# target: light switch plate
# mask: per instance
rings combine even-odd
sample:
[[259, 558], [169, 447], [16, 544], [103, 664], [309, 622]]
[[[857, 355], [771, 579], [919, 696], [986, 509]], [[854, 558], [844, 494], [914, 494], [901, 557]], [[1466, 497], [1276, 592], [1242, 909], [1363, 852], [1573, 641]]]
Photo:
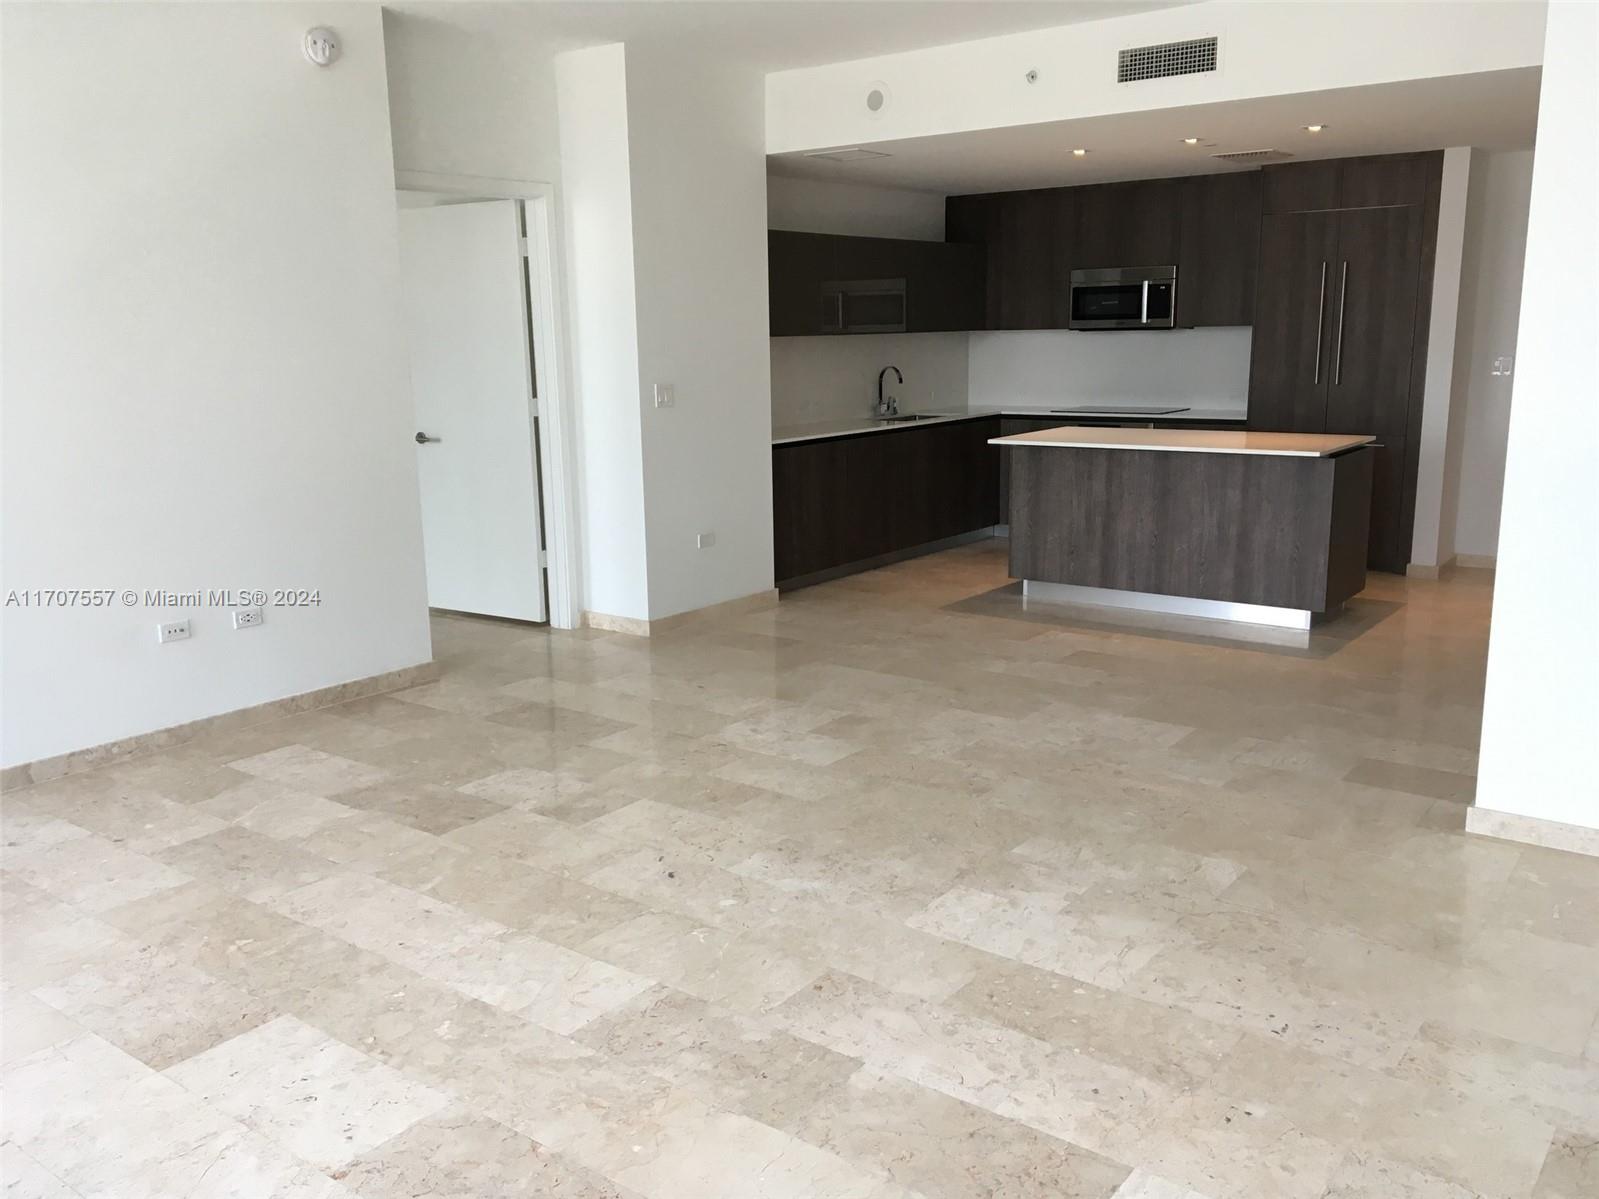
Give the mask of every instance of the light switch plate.
[[673, 384], [667, 383], [656, 383], [653, 388], [654, 407], [659, 408], [675, 407], [675, 388]]

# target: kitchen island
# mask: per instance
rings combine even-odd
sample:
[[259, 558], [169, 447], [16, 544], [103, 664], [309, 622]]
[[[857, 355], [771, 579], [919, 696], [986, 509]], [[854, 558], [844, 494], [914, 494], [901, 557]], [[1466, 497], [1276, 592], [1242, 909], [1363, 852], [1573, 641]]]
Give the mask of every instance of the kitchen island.
[[1365, 586], [1372, 480], [1372, 436], [1175, 429], [1124, 429], [1069, 426], [990, 439], [1009, 459], [1010, 574], [1023, 580], [1026, 595], [1044, 601], [1093, 604], [1307, 629], [1314, 619], [1332, 614]]

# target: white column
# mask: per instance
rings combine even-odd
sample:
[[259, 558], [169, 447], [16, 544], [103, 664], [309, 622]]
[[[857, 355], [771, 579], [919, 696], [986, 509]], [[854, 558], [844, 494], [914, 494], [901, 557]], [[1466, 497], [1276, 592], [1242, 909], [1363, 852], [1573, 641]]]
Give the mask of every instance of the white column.
[[1599, 81], [1592, 69], [1592, 49], [1599, 44], [1599, 6], [1556, 0], [1549, 8], [1526, 252], [1517, 371], [1514, 379], [1476, 807], [1467, 818], [1471, 830], [1599, 854], [1599, 459], [1599, 313], [1594, 300], [1595, 267], [1599, 265], [1599, 161], [1594, 152], [1599, 113]]

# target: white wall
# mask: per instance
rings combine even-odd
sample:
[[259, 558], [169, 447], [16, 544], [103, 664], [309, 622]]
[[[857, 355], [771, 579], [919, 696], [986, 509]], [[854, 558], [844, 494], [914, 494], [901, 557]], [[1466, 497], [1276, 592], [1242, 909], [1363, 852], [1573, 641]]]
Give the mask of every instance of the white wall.
[[887, 365], [897, 365], [904, 376], [904, 384], [897, 383], [892, 373], [885, 379], [885, 394], [896, 396], [902, 412], [933, 411], [963, 412], [968, 408], [968, 334], [962, 332], [815, 337], [771, 337], [772, 423], [775, 430], [815, 422], [853, 419], [870, 415], [875, 404], [878, 373]]
[[[3, 311], [4, 479], [3, 588], [318, 588], [320, 607], [267, 609], [264, 627], [236, 633], [224, 609], [192, 609], [192, 640], [158, 646], [155, 625], [181, 613], [138, 606], [5, 611], [3, 763], [17, 764], [425, 661], [430, 657], [408, 378], [398, 299], [395, 206], [380, 15], [374, 6], [321, 5], [6, 5], [3, 10]], [[304, 29], [330, 24], [344, 39], [345, 54], [332, 69], [315, 69], [298, 52]]]
[[464, 30], [440, 18], [384, 11], [383, 26], [387, 53], [394, 161], [398, 169], [545, 182], [558, 181], [560, 152], [554, 59], [561, 46], [542, 39]]
[[[680, 52], [627, 48], [626, 63], [638, 341], [637, 398], [642, 410], [650, 617], [654, 619], [771, 589], [773, 579], [765, 173], [762, 75], [744, 66], [708, 55], [695, 62]], [[650, 395], [654, 383], [673, 384], [677, 400], [671, 408], [654, 408]], [[697, 549], [696, 536], [714, 532], [715, 545]]]
[[650, 615], [647, 563], [638, 337], [626, 61], [623, 45], [614, 44], [564, 53], [556, 61], [568, 283], [573, 379], [578, 400], [576, 430], [584, 594], [584, 609], [643, 621]]
[[879, 187], [770, 174], [767, 181], [768, 228], [794, 231], [943, 241], [945, 225], [945, 198], [939, 194], [896, 188]]
[[1592, 70], [1592, 48], [1599, 43], [1599, 6], [1556, 2], [1549, 15], [1527, 238], [1517, 369], [1514, 377], [1477, 797], [1478, 808], [1599, 830], [1599, 784], [1595, 780], [1594, 735], [1599, 726], [1599, 479], [1594, 450], [1599, 441], [1599, 405], [1595, 401], [1595, 381], [1599, 376], [1599, 331], [1592, 302], [1592, 265], [1599, 260], [1599, 231], [1594, 220], [1594, 196], [1599, 193], [1599, 162], [1593, 154], [1594, 120], [1599, 111], [1599, 79]]
[[[1412, 0], [1390, 3], [1257, 3], [1213, 2], [772, 74], [767, 78], [767, 150], [776, 153], [1090, 116], [1537, 65], [1541, 59], [1543, 12], [1541, 4]], [[1121, 48], [1211, 35], [1220, 37], [1220, 71], [1121, 86], [1115, 82], [1116, 53]], [[864, 99], [873, 86], [886, 88], [890, 102], [876, 114], [867, 109]], [[1024, 73], [1036, 67], [1039, 80], [1028, 85]]]
[[1497, 555], [1513, 377], [1492, 374], [1494, 358], [1515, 355], [1533, 161], [1533, 151], [1493, 152], [1473, 151], [1454, 370], [1454, 415], [1451, 421], [1446, 511], [1454, 510], [1453, 553], [1479, 559]]
[[1446, 148], [1442, 166], [1420, 434], [1411, 563], [1433, 568], [1453, 557], [1454, 507], [1455, 488], [1446, 476], [1449, 443], [1455, 419], [1453, 378], [1461, 289], [1471, 152], [1469, 147]]
[[969, 400], [973, 407], [1052, 408], [1104, 402], [1140, 405], [1167, 403], [1245, 415], [1247, 404], [1251, 329], [1243, 327], [1139, 332], [1022, 331], [971, 334]]

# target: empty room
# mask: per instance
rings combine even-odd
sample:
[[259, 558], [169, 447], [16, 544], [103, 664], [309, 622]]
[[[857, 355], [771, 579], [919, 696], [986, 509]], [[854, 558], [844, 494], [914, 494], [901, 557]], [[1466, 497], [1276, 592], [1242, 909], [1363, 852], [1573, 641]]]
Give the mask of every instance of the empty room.
[[0, 1180], [15, 1199], [1595, 1199], [1599, 1174], [1599, 306], [1579, 294], [1599, 269], [1599, 5], [1570, 0], [603, 0], [146, 3], [1, 2], [0, 21]]

